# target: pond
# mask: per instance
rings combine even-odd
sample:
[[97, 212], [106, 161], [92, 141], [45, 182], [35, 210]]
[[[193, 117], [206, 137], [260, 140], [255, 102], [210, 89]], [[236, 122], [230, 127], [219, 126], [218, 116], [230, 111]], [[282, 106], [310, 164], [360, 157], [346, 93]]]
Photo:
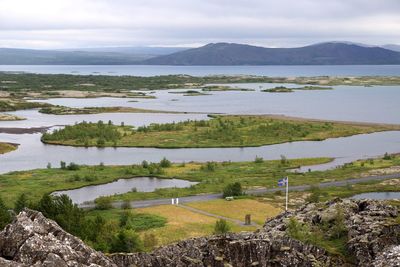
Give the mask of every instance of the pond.
[[354, 199], [368, 199], [381, 200], [385, 200], [400, 199], [400, 192], [372, 192], [368, 193], [364, 193], [355, 195], [350, 198]]
[[113, 182], [104, 184], [87, 186], [81, 188], [69, 190], [59, 191], [53, 192], [54, 195], [58, 195], [65, 194], [71, 198], [73, 202], [77, 204], [81, 204], [85, 202], [90, 202], [101, 196], [108, 196], [116, 194], [121, 194], [126, 193], [131, 191], [144, 192], [152, 192], [158, 189], [165, 188], [185, 188], [198, 183], [184, 180], [176, 179], [164, 179], [153, 177], [134, 177], [136, 178], [124, 179], [119, 179]]

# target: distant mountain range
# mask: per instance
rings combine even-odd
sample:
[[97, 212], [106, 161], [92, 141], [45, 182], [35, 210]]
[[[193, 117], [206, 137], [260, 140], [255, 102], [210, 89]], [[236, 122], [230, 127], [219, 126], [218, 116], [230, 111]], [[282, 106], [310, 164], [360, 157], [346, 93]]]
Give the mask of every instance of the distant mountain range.
[[176, 47], [106, 47], [102, 48], [84, 48], [57, 50], [38, 50], [26, 49], [0, 48], [0, 65], [99, 65], [106, 64], [116, 65], [137, 64], [137, 63], [150, 58], [186, 50], [188, 48]]
[[381, 47], [371, 46], [346, 42], [329, 42], [294, 48], [269, 48], [233, 43], [213, 43], [197, 48], [190, 49], [182, 47], [117, 47], [53, 50], [39, 50], [4, 48], [0, 48], [0, 65], [98, 65], [102, 64], [119, 65], [135, 64], [150, 65], [354, 65], [358, 64], [365, 65], [400, 64], [400, 45], [388, 45]]
[[325, 43], [296, 48], [268, 48], [246, 45], [230, 43], [221, 43], [209, 44], [203, 47], [186, 50], [167, 55], [152, 58], [144, 61], [145, 64], [158, 65], [329, 65], [382, 64], [400, 64], [400, 53], [379, 47], [369, 47], [352, 44], [332, 42], [334, 43]]

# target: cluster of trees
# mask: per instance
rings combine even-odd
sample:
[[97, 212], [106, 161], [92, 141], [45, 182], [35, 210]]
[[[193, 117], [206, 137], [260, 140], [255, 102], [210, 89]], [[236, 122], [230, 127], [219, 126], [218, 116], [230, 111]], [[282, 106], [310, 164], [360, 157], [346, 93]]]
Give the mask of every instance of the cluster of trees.
[[240, 183], [239, 182], [235, 182], [235, 183], [228, 184], [224, 189], [223, 192], [223, 196], [224, 198], [227, 197], [241, 196], [244, 195], [244, 192]]
[[[285, 82], [285, 78], [253, 77], [240, 77], [242, 78], [227, 76], [213, 76], [199, 77], [184, 75], [170, 75], [146, 77], [132, 76], [89, 75], [44, 74], [31, 74], [27, 73], [21, 74], [5, 73], [0, 73], [0, 80], [9, 81], [16, 81], [1, 89], [13, 92], [29, 89], [43, 92], [47, 87], [49, 91], [60, 90], [75, 90], [80, 89], [96, 91], [109, 91], [114, 92], [122, 89], [127, 90], [141, 90], [145, 88], [152, 90], [157, 89], [166, 89], [181, 88], [188, 83], [198, 84], [219, 83], [248, 82], [269, 82], [281, 80]], [[92, 86], [79, 87], [81, 84], [92, 84]]]
[[167, 168], [171, 167], [172, 164], [171, 161], [170, 161], [164, 157], [159, 163], [147, 162], [146, 160], [142, 161], [141, 167], [148, 170], [149, 175], [160, 175], [164, 173], [164, 172], [163, 168]]
[[141, 126], [137, 128], [137, 131], [140, 132], [145, 132], [143, 133], [151, 132], [170, 131], [179, 131], [183, 129], [184, 122], [177, 123], [173, 122], [171, 123], [164, 123], [162, 124], [154, 123], [148, 126]]
[[118, 126], [113, 125], [111, 121], [106, 124], [101, 120], [96, 123], [89, 123], [85, 121], [71, 126], [67, 126], [62, 129], [55, 130], [51, 133], [44, 133], [42, 137], [42, 141], [62, 141], [75, 140], [88, 146], [95, 140], [95, 144], [100, 147], [105, 146], [106, 142], [110, 142], [116, 144], [117, 141], [122, 137], [120, 131], [118, 130]]
[[26, 207], [40, 211], [45, 216], [55, 221], [66, 231], [74, 235], [79, 237], [94, 248], [106, 252], [132, 252], [141, 251], [152, 248], [157, 245], [157, 240], [155, 236], [151, 234], [146, 235], [148, 239], [145, 243], [140, 237], [138, 231], [164, 226], [166, 222], [165, 218], [155, 215], [134, 213], [127, 209], [121, 212], [117, 221], [113, 220], [107, 220], [100, 215], [90, 216], [87, 211], [81, 209], [66, 195], [53, 196], [48, 194], [44, 195], [38, 202], [30, 202], [25, 194], [21, 194], [16, 201], [13, 210], [8, 209], [0, 197], [0, 230], [4, 228], [7, 224], [11, 222], [13, 214], [17, 214]]

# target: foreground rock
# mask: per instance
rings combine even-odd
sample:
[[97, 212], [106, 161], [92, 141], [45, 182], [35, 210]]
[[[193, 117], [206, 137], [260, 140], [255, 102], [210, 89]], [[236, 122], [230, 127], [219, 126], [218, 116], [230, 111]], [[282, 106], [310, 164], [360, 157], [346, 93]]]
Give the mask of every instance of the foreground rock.
[[[399, 266], [400, 252], [400, 224], [395, 219], [398, 215], [398, 209], [376, 201], [337, 200], [323, 204], [308, 204], [294, 212], [281, 215], [266, 222], [262, 229], [253, 233], [242, 233], [190, 239], [171, 245], [160, 248], [151, 253], [113, 254], [108, 258], [101, 253], [97, 252], [86, 246], [78, 239], [66, 233], [55, 223], [45, 218], [38, 212], [27, 210], [18, 215], [15, 221], [0, 233], [0, 266], [163, 266], [222, 266], [322, 266]], [[340, 257], [331, 255], [323, 249], [291, 238], [286, 233], [288, 219], [293, 216], [299, 221], [312, 225], [329, 225], [338, 207], [343, 211], [344, 223], [347, 233], [347, 248], [352, 264], [347, 263]]]
[[68, 266], [116, 266], [109, 258], [85, 245], [81, 240], [67, 233], [53, 221], [46, 218], [39, 212], [26, 209], [17, 216], [14, 222], [6, 227], [0, 234], [0, 266], [57, 266], [61, 267]]

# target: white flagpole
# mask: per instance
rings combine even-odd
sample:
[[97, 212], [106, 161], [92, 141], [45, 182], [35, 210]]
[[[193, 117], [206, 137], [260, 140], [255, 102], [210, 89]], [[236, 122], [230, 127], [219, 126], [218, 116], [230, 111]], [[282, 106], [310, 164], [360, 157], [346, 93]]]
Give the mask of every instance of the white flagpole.
[[288, 207], [288, 188], [289, 180], [287, 176], [286, 179], [286, 209], [285, 209], [287, 213]]

